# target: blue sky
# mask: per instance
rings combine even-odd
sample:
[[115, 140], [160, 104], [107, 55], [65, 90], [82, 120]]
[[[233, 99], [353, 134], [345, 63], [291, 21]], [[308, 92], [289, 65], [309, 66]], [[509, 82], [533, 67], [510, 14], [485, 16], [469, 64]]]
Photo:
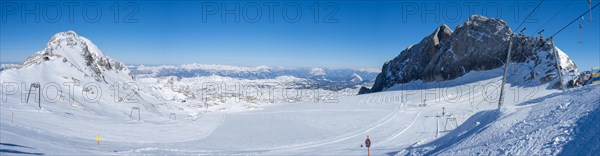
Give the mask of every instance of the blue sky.
[[[380, 68], [384, 62], [393, 58], [409, 45], [417, 43], [441, 24], [447, 24], [453, 29], [464, 22], [470, 14], [478, 14], [505, 19], [514, 30], [540, 1], [345, 1], [229, 1], [167, 1], [156, 0], [143, 2], [127, 1], [110, 2], [98, 1], [75, 1], [66, 3], [61, 1], [0, 1], [2, 17], [0, 28], [0, 62], [21, 62], [33, 53], [42, 49], [53, 34], [63, 31], [72, 30], [90, 39], [108, 55], [127, 64], [183, 64], [187, 63], [220, 64], [251, 66], [261, 65], [276, 66], [313, 66], [343, 68]], [[555, 40], [558, 47], [564, 51], [584, 70], [600, 65], [600, 11], [597, 7], [593, 12], [595, 19], [591, 22], [585, 20], [582, 38], [583, 43], [579, 43], [579, 20], [557, 35]], [[588, 8], [587, 2], [583, 0], [546, 0], [523, 26], [527, 28], [526, 34], [535, 36], [540, 28], [544, 28], [547, 36], [554, 33]], [[239, 22], [235, 20], [236, 14], [226, 14], [222, 19], [221, 12], [238, 12]], [[257, 17], [257, 9], [262, 13]], [[302, 13], [297, 17], [298, 9]], [[240, 8], [235, 8], [237, 2]]]

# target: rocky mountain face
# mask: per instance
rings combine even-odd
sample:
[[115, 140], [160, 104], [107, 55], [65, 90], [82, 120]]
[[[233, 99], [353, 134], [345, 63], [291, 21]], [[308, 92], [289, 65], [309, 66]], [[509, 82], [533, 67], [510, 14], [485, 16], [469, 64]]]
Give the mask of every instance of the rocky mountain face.
[[[396, 84], [406, 83], [417, 80], [425, 82], [433, 82], [451, 80], [462, 76], [471, 71], [491, 70], [504, 66], [508, 51], [510, 38], [513, 32], [507, 24], [502, 19], [489, 18], [478, 15], [472, 15], [464, 24], [457, 26], [454, 32], [447, 25], [440, 25], [435, 31], [415, 45], [411, 46], [404, 50], [395, 58], [384, 63], [381, 73], [377, 75], [374, 86], [370, 88], [361, 88], [360, 94], [383, 91]], [[549, 83], [557, 80], [556, 64], [554, 58], [554, 52], [559, 52], [561, 71], [567, 74], [577, 72], [577, 66], [563, 53], [557, 48], [553, 50], [548, 38], [543, 38], [519, 35], [513, 35], [511, 62], [522, 64], [530, 68], [531, 72], [520, 77], [524, 82]]]
[[83, 37], [79, 36], [73, 31], [59, 32], [53, 36], [42, 51], [37, 52], [26, 60], [21, 66], [24, 67], [30, 66], [35, 64], [39, 64], [45, 61], [61, 60], [64, 63], [69, 63], [73, 67], [98, 81], [105, 81], [104, 72], [107, 71], [123, 72], [129, 75], [129, 69], [122, 63], [106, 56], [89, 40]]

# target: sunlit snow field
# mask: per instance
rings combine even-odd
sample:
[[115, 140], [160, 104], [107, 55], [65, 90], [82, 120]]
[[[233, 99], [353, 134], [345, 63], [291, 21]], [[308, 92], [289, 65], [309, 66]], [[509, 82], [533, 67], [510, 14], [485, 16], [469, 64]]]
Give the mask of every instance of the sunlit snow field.
[[[188, 154], [196, 153], [205, 154], [319, 154], [350, 155], [365, 154], [367, 149], [361, 146], [368, 135], [372, 141], [371, 152], [376, 155], [416, 152], [421, 153], [431, 151], [430, 142], [443, 137], [448, 134], [457, 135], [451, 131], [459, 126], [468, 120], [484, 122], [492, 119], [478, 119], [478, 112], [496, 110], [501, 69], [488, 71], [472, 72], [460, 78], [442, 83], [428, 83], [416, 82], [392, 87], [391, 91], [361, 95], [345, 95], [330, 101], [313, 101], [269, 103], [260, 103], [249, 109], [231, 99], [226, 102], [206, 108], [201, 106], [175, 101], [156, 103], [147, 100], [142, 103], [92, 103], [82, 102], [75, 104], [66, 102], [46, 103], [39, 109], [36, 102], [22, 103], [19, 94], [5, 97], [8, 102], [3, 102], [1, 106], [1, 135], [2, 149], [15, 152], [49, 154], [138, 154], [143, 153]], [[560, 91], [548, 90], [546, 86], [525, 87], [517, 82], [511, 82], [510, 78], [505, 100], [506, 115], [518, 110], [536, 113], [528, 106], [534, 106], [545, 101], [539, 99], [521, 104], [520, 103]], [[140, 107], [141, 116], [139, 121], [136, 110], [130, 119], [131, 107]], [[597, 85], [586, 89], [590, 92], [598, 91]], [[100, 144], [96, 145], [96, 135], [101, 136]], [[170, 119], [172, 113], [176, 114], [176, 119]], [[4, 76], [2, 82], [10, 82]], [[445, 117], [440, 117], [443, 109]]]

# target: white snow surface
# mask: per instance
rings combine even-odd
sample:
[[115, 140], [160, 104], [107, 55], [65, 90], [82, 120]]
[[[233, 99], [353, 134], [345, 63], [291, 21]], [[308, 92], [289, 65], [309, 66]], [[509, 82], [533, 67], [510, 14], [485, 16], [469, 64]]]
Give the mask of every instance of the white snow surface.
[[[562, 126], [568, 129], [569, 125], [583, 116], [584, 109], [589, 112], [594, 110], [591, 106], [598, 103], [598, 94], [582, 96], [577, 95], [598, 92], [598, 86], [574, 90], [559, 95], [556, 90], [546, 90], [544, 86], [532, 88], [512, 86], [507, 90], [506, 107], [501, 114], [493, 113], [497, 106], [497, 87], [489, 84], [497, 84], [501, 77], [493, 77], [473, 82], [469, 81], [484, 75], [496, 75], [498, 71], [473, 72], [464, 77], [454, 80], [457, 85], [439, 83], [436, 88], [414, 89], [408, 88], [371, 94], [342, 97], [331, 101], [278, 103], [261, 105], [256, 109], [235, 109], [233, 105], [208, 110], [196, 107], [192, 104], [169, 102], [154, 105], [157, 113], [147, 113], [149, 109], [142, 109], [142, 119], [129, 118], [130, 104], [125, 107], [109, 104], [81, 103], [84, 109], [61, 103], [48, 104], [44, 103], [42, 109], [38, 109], [36, 105], [19, 102], [21, 96], [7, 96], [8, 102], [1, 104], [1, 148], [7, 151], [48, 154], [240, 154], [279, 155], [283, 154], [306, 155], [361, 155], [366, 153], [366, 148], [360, 148], [368, 134], [373, 142], [371, 149], [373, 155], [392, 154], [426, 154], [430, 152], [448, 152], [452, 154], [472, 154], [484, 149], [478, 140], [486, 140], [499, 146], [503, 146], [506, 153], [496, 152], [485, 152], [492, 154], [535, 154], [538, 148], [540, 154], [554, 154], [558, 152], [540, 152], [544, 150], [561, 151], [569, 142], [561, 142], [562, 138], [555, 139], [554, 134], [562, 136], [567, 140], [577, 134], [562, 129], [552, 130]], [[479, 139], [478, 137], [494, 136], [486, 133], [481, 134], [472, 132], [481, 128], [472, 124], [495, 126], [506, 118], [506, 122], [488, 130], [497, 129], [502, 133], [505, 129], [533, 123], [543, 129], [537, 136], [552, 134], [545, 137], [526, 136], [532, 128], [515, 129], [513, 134], [506, 134], [522, 140], [527, 147], [522, 148], [498, 137]], [[549, 111], [539, 111], [540, 115], [545, 113], [569, 114], [559, 122], [555, 120], [523, 120], [543, 106]], [[465, 137], [456, 144], [446, 145], [445, 139], [464, 132]], [[447, 117], [454, 117], [457, 121], [455, 125], [439, 117], [443, 106]], [[97, 134], [103, 138], [98, 146], [94, 140]], [[168, 119], [171, 112], [177, 115], [177, 120]], [[545, 122], [556, 127], [544, 128]], [[413, 86], [426, 85], [414, 81]], [[436, 140], [436, 129], [440, 130], [439, 135]], [[472, 150], [462, 153], [464, 147]], [[559, 144], [549, 143], [554, 140], [558, 140]], [[574, 106], [585, 106], [582, 110]], [[426, 106], [419, 106], [425, 100]], [[133, 104], [138, 106], [152, 104]], [[536, 146], [549, 147], [542, 149]], [[523, 103], [528, 99], [535, 99]], [[584, 99], [596, 99], [590, 101]]]
[[482, 111], [472, 116], [459, 127], [445, 136], [433, 142], [412, 148], [407, 151], [403, 151], [397, 155], [407, 154], [413, 155], [487, 155], [592, 155], [600, 151], [600, 126], [598, 122], [600, 118], [600, 85], [595, 85], [553, 94], [504, 108], [500, 111], [496, 110]]

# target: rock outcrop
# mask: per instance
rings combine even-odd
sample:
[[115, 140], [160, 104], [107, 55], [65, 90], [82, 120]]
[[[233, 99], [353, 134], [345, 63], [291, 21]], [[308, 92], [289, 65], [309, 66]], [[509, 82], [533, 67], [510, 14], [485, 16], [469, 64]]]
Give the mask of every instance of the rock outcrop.
[[[433, 82], [451, 80], [462, 76], [469, 72], [495, 69], [503, 66], [508, 52], [509, 40], [513, 32], [507, 24], [502, 19], [489, 18], [478, 15], [473, 15], [462, 25], [457, 26], [454, 32], [447, 25], [442, 25], [416, 45], [411, 46], [404, 50], [395, 58], [384, 63], [381, 73], [377, 77], [374, 85], [371, 89], [365, 88], [361, 89], [359, 94], [382, 91], [396, 84], [406, 83], [417, 80], [421, 80], [425, 82]], [[531, 74], [521, 78], [525, 81], [547, 83], [557, 79], [556, 68], [552, 47], [546, 38], [542, 38], [517, 35], [513, 37], [513, 47], [511, 57], [511, 63], [524, 63], [532, 67]], [[578, 72], [575, 64], [561, 51], [557, 47], [555, 51], [560, 54], [562, 72]]]

